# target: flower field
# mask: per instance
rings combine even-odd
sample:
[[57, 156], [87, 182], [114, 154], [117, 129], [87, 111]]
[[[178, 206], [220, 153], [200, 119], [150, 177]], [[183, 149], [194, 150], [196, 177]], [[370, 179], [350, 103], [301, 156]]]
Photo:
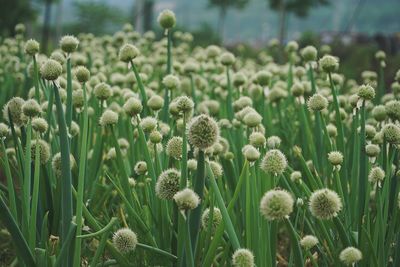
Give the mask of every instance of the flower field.
[[[39, 41], [26, 38], [25, 25], [17, 24], [15, 37], [2, 39], [0, 43], [0, 106], [0, 238], [4, 266], [230, 266], [240, 267], [309, 266], [400, 266], [400, 186], [399, 156], [400, 134], [400, 71], [386, 84], [384, 51], [376, 51], [377, 70], [364, 70], [359, 80], [348, 79], [340, 70], [340, 58], [334, 56], [329, 47], [300, 46], [294, 40], [283, 46], [276, 42], [252, 59], [219, 46], [192, 47], [192, 34], [175, 30], [176, 20], [173, 11], [165, 10], [158, 15], [158, 23], [164, 34], [160, 40], [152, 31], [140, 35], [129, 23], [112, 35], [96, 36], [92, 34], [64, 35], [51, 53], [41, 54]], [[279, 59], [272, 56], [277, 48], [282, 52]]]

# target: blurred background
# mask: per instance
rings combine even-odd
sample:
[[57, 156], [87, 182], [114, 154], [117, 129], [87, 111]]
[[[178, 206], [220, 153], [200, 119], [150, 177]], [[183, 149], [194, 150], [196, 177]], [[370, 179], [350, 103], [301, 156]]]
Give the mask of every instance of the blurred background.
[[161, 31], [156, 22], [158, 13], [165, 8], [173, 10], [177, 17], [177, 29], [191, 32], [194, 37], [193, 45], [221, 44], [251, 56], [268, 46], [270, 41], [277, 39], [283, 44], [290, 40], [297, 40], [301, 46], [312, 44], [318, 47], [323, 44], [330, 44], [334, 53], [342, 58], [342, 71], [354, 78], [359, 75], [361, 69], [375, 69], [374, 54], [377, 50], [386, 51], [389, 74], [393, 65], [399, 66], [400, 60], [400, 20], [398, 12], [400, 8], [400, 0], [0, 0], [0, 36], [12, 36], [16, 24], [22, 22], [27, 26], [28, 36], [39, 40], [44, 53], [56, 45], [58, 39], [65, 34], [77, 34], [83, 32], [90, 32], [96, 35], [111, 34], [121, 29], [125, 23], [130, 23], [141, 33], [152, 30], [161, 36]]

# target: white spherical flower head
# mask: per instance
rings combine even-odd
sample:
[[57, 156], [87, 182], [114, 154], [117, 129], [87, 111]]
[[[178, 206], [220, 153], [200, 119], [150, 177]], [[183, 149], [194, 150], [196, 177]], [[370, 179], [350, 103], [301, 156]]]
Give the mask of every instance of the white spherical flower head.
[[271, 136], [267, 138], [267, 144], [268, 148], [273, 149], [279, 148], [281, 143], [281, 138], [277, 136]]
[[358, 249], [354, 247], [348, 247], [346, 248], [340, 252], [339, 257], [339, 258], [345, 265], [349, 266], [354, 264], [362, 259], [362, 252]]
[[28, 55], [32, 56], [36, 55], [39, 51], [40, 46], [38, 42], [36, 40], [30, 39], [25, 44], [25, 51]]
[[339, 64], [338, 58], [335, 57], [330, 55], [325, 55], [319, 60], [319, 64], [324, 71], [327, 72], [332, 72], [338, 68]]
[[380, 183], [384, 180], [385, 176], [385, 172], [378, 166], [371, 168], [369, 175], [368, 176], [369, 183], [370, 182], [374, 184], [378, 184], [379, 187], [380, 185]]
[[218, 141], [219, 133], [219, 129], [218, 125], [214, 119], [207, 115], [202, 114], [196, 117], [191, 120], [188, 125], [188, 140], [190, 144], [199, 149], [205, 150], [213, 145]]
[[283, 174], [287, 166], [287, 160], [285, 156], [280, 150], [276, 149], [272, 149], [267, 152], [264, 157], [261, 163], [260, 167], [264, 172], [272, 174], [277, 176]]
[[200, 199], [198, 195], [191, 189], [190, 188], [186, 188], [174, 194], [173, 198], [177, 205], [180, 210], [192, 210], [196, 208], [199, 204], [200, 203]]
[[179, 191], [179, 187], [180, 173], [178, 170], [174, 169], [167, 169], [161, 173], [157, 181], [155, 188], [156, 195], [160, 198], [163, 199], [171, 200], [175, 194]]
[[366, 100], [370, 100], [374, 99], [375, 95], [375, 91], [373, 87], [369, 85], [361, 85], [358, 89], [358, 95], [361, 99]]
[[331, 164], [335, 166], [341, 165], [343, 162], [343, 154], [339, 151], [332, 151], [328, 153], [328, 159]]
[[67, 36], [63, 36], [60, 41], [60, 46], [62, 50], [66, 53], [70, 53], [74, 52], [77, 48], [79, 44], [79, 40], [75, 37], [71, 35], [65, 35]]
[[391, 123], [389, 123], [385, 125], [382, 130], [383, 132], [384, 137], [388, 143], [395, 144], [399, 144], [400, 142], [400, 128], [398, 125]]
[[56, 80], [62, 73], [63, 69], [60, 63], [52, 59], [49, 59], [41, 66], [40, 71], [42, 77], [47, 80], [52, 81]]
[[281, 220], [288, 217], [293, 210], [294, 201], [293, 198], [287, 191], [274, 189], [274, 190], [267, 191], [261, 200], [260, 207], [261, 214], [269, 221], [277, 220]]
[[138, 241], [137, 236], [131, 229], [127, 228], [122, 228], [115, 232], [113, 236], [113, 243], [117, 250], [124, 254], [126, 254], [132, 251], [134, 251], [137, 245]]
[[180, 159], [182, 156], [182, 147], [183, 141], [182, 137], [177, 136], [173, 136], [168, 142], [166, 147], [166, 151], [167, 155], [176, 159]]
[[220, 61], [222, 65], [227, 66], [228, 66], [232, 65], [235, 61], [235, 57], [232, 53], [228, 52], [224, 52], [220, 57]]
[[317, 50], [314, 46], [307, 46], [302, 49], [301, 49], [300, 53], [303, 58], [306, 62], [315, 61], [317, 58], [318, 51]]
[[249, 162], [253, 162], [259, 159], [260, 155], [260, 153], [254, 146], [250, 145], [247, 145], [243, 147], [242, 152], [245, 157]]
[[313, 192], [310, 197], [310, 204], [309, 204], [312, 215], [319, 219], [325, 220], [333, 218], [337, 216], [338, 212], [340, 212], [342, 208], [342, 203], [337, 193], [331, 190], [326, 188], [327, 189], [321, 189]]
[[254, 265], [254, 256], [252, 252], [248, 249], [242, 248], [238, 249], [237, 249], [232, 256], [232, 265], [235, 267], [253, 267]]
[[308, 107], [311, 111], [321, 111], [326, 108], [328, 107], [328, 101], [323, 95], [316, 93], [308, 99], [307, 103]]
[[308, 250], [312, 248], [318, 244], [319, 243], [318, 238], [312, 235], [305, 235], [300, 241], [300, 245], [304, 248]]
[[142, 175], [146, 174], [147, 170], [147, 163], [144, 161], [140, 161], [135, 164], [134, 170], [137, 175]]
[[22, 110], [22, 108], [25, 102], [22, 98], [18, 97], [13, 97], [8, 101], [6, 105], [3, 106], [3, 119], [4, 119], [8, 122], [10, 122], [10, 118], [14, 124], [18, 126], [21, 126], [25, 121]]
[[168, 9], [164, 10], [159, 14], [159, 15], [157, 20], [161, 27], [165, 29], [170, 29], [176, 26], [176, 18], [174, 12]]
[[99, 120], [100, 125], [104, 127], [113, 125], [117, 123], [118, 121], [118, 113], [115, 112], [111, 110], [105, 110], [100, 118], [100, 122]]
[[[222, 214], [219, 208], [215, 207], [213, 207], [213, 211], [212, 214], [210, 214], [211, 210], [210, 208], [205, 209], [202, 215], [201, 220], [202, 226], [204, 229], [208, 229], [209, 224], [211, 223], [211, 231], [215, 231], [220, 223], [222, 222]], [[211, 217], [212, 217], [212, 221], [210, 222]]]
[[180, 87], [180, 81], [178, 77], [172, 74], [168, 74], [170, 75], [165, 76], [162, 81], [163, 85], [167, 88], [173, 90], [171, 89], [176, 89]]
[[137, 47], [131, 44], [126, 44], [122, 46], [119, 52], [119, 57], [120, 61], [127, 62], [127, 63], [131, 61], [137, 57], [140, 53]]

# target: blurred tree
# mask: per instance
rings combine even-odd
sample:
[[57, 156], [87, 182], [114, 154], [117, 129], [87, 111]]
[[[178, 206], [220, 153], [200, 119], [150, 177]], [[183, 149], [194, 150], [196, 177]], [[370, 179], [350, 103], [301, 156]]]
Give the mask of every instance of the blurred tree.
[[224, 25], [227, 12], [229, 8], [242, 9], [249, 3], [249, 0], [209, 0], [209, 6], [211, 7], [215, 7], [219, 9], [219, 15], [217, 29], [218, 29], [218, 33], [221, 39], [221, 41], [223, 41], [224, 29]]
[[58, 0], [41, 0], [44, 1], [44, 5], [45, 5], [43, 21], [42, 36], [42, 40], [41, 45], [42, 51], [46, 53], [48, 48], [48, 43], [50, 35], [50, 31], [51, 13], [51, 8], [53, 3], [57, 1]]
[[66, 26], [65, 28], [68, 32], [76, 34], [83, 32], [90, 33], [88, 32], [98, 35], [106, 33], [117, 29], [112, 29], [112, 25], [121, 24], [126, 21], [126, 17], [124, 12], [117, 8], [106, 4], [107, 3], [90, 0], [92, 1], [84, 1], [74, 2], [74, 6], [76, 18], [72, 24]]
[[14, 28], [16, 24], [30, 22], [34, 20], [36, 16], [36, 11], [32, 8], [30, 0], [0, 0], [0, 35], [10, 35], [14, 33]]
[[270, 8], [275, 11], [279, 12], [279, 25], [280, 23], [279, 32], [279, 39], [282, 44], [285, 39], [286, 35], [287, 21], [289, 14], [292, 13], [298, 17], [305, 17], [308, 15], [311, 8], [321, 5], [328, 5], [330, 0], [268, 0]]
[[[211, 25], [203, 22], [197, 29], [191, 32], [193, 36], [193, 40], [192, 45], [193, 47], [198, 46], [205, 46], [211, 44], [217, 44], [221, 42], [221, 36], [216, 33]], [[187, 29], [182, 29], [183, 31], [187, 31]]]
[[154, 1], [152, 0], [144, 0], [143, 13], [143, 30], [144, 32], [148, 31], [152, 29], [153, 17], [153, 13]]

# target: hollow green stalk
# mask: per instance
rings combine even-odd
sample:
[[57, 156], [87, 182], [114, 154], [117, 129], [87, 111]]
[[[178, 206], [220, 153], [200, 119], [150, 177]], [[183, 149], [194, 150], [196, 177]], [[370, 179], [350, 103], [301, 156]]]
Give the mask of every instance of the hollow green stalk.
[[38, 142], [39, 140], [39, 136], [37, 136], [36, 141], [35, 150], [34, 173], [34, 181], [33, 188], [32, 201], [32, 205], [29, 226], [29, 238], [28, 240], [30, 248], [32, 251], [35, 249], [36, 243], [36, 230], [37, 230], [36, 226], [37, 220], [38, 200], [39, 196], [40, 172], [40, 150], [41, 148]]
[[[76, 235], [80, 235], [82, 230], [82, 209], [84, 190], [86, 172], [87, 152], [88, 128], [88, 115], [87, 111], [88, 107], [86, 92], [86, 87], [83, 83], [84, 104], [83, 115], [83, 123], [82, 138], [80, 150], [79, 175], [78, 173], [78, 191], [76, 209], [76, 222], [77, 226]], [[80, 264], [81, 252], [81, 240], [77, 238], [75, 242], [74, 257], [74, 266], [78, 266]]]
[[[61, 243], [64, 244], [67, 242], [67, 236], [70, 231], [72, 219], [72, 193], [71, 189], [72, 183], [72, 175], [70, 165], [70, 145], [68, 135], [66, 120], [65, 120], [63, 108], [59, 92], [57, 85], [53, 82], [55, 96], [55, 100], [57, 112], [59, 130], [61, 154], [61, 173], [63, 178], [61, 182], [62, 183], [61, 202]], [[63, 266], [69, 266], [71, 261], [70, 254], [70, 248], [69, 246], [65, 248], [68, 256], [64, 262]]]

